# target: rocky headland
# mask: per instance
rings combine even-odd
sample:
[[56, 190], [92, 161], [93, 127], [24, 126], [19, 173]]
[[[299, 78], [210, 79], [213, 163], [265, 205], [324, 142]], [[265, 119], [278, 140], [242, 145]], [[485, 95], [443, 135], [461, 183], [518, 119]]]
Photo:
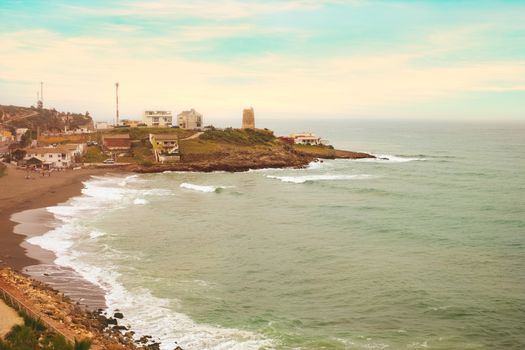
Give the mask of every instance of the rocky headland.
[[148, 162], [138, 163], [129, 167], [131, 171], [142, 173], [150, 173], [168, 171], [196, 171], [200, 172], [223, 171], [235, 172], [267, 168], [301, 168], [316, 160], [329, 159], [347, 159], [374, 158], [374, 156], [366, 153], [337, 150], [331, 146], [319, 145], [302, 145], [285, 143], [276, 138], [271, 131], [258, 129], [252, 130], [229, 129], [206, 131], [199, 137], [180, 141], [181, 161], [163, 164]]

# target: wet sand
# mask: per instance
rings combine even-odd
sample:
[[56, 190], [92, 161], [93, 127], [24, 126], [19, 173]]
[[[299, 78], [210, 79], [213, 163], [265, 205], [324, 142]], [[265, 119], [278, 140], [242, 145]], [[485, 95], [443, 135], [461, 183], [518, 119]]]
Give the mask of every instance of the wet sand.
[[44, 177], [31, 173], [31, 179], [26, 179], [27, 171], [19, 170], [12, 166], [8, 167], [7, 175], [0, 178], [0, 265], [6, 265], [16, 270], [48, 284], [52, 287], [63, 292], [74, 300], [79, 301], [91, 308], [104, 307], [103, 293], [99, 288], [84, 280], [71, 269], [60, 267], [53, 264], [55, 257], [53, 253], [25, 242], [25, 238], [43, 234], [53, 228], [56, 224], [55, 217], [44, 208], [65, 202], [72, 197], [79, 195], [83, 186], [82, 182], [88, 180], [91, 176], [107, 174], [110, 170], [106, 169], [91, 169], [69, 170], [54, 173], [49, 177]]

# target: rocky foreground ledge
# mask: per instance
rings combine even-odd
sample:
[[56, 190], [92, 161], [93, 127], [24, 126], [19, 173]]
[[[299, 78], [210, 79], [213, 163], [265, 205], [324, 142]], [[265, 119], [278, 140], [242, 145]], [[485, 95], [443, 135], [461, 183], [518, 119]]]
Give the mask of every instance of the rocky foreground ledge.
[[[93, 311], [87, 310], [57, 291], [42, 283], [19, 274], [8, 268], [0, 268], [0, 297], [5, 297], [8, 304], [21, 306], [30, 316], [39, 320], [47, 326], [54, 332], [59, 333], [69, 340], [92, 340], [91, 350], [152, 350], [159, 349], [159, 344], [152, 340], [152, 336], [143, 336], [137, 339], [134, 332], [124, 325], [125, 321], [124, 315], [118, 312], [110, 316], [104, 314], [102, 310]], [[178, 345], [174, 350], [183, 350]]]

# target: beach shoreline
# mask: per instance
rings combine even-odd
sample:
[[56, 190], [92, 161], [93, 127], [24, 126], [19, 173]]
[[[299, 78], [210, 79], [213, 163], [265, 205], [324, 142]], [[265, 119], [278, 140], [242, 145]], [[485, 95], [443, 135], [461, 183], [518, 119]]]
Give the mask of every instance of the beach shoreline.
[[[23, 272], [23, 268], [43, 262], [28, 253], [28, 247], [24, 242], [29, 234], [46, 233], [41, 231], [21, 234], [20, 228], [15, 233], [15, 227], [21, 224], [12, 220], [13, 215], [20, 217], [21, 213], [30, 210], [40, 209], [66, 202], [71, 198], [81, 194], [84, 182], [94, 175], [103, 175], [111, 172], [111, 169], [90, 169], [70, 170], [53, 173], [48, 177], [42, 177], [37, 174], [31, 173], [31, 179], [26, 179], [26, 171], [17, 169], [13, 165], [8, 165], [7, 174], [0, 178], [0, 265], [8, 266], [19, 272]], [[50, 213], [47, 218], [40, 217], [31, 219], [38, 225], [48, 225], [50, 220], [54, 220]], [[41, 222], [46, 219], [45, 223]], [[27, 230], [28, 226], [23, 229]]]
[[[28, 242], [29, 238], [43, 235], [62, 224], [47, 208], [65, 203], [79, 195], [84, 187], [83, 183], [93, 176], [120, 175], [128, 173], [119, 169], [93, 168], [57, 172], [48, 177], [40, 177], [32, 173], [32, 179], [26, 179], [27, 172], [8, 165], [7, 174], [0, 178], [0, 289], [15, 293], [41, 313], [41, 317], [59, 320], [64, 326], [64, 332], [95, 340], [94, 349], [107, 348], [98, 344], [118, 344], [119, 349], [144, 349], [157, 348], [152, 337], [143, 335], [140, 339], [133, 339], [134, 332], [127, 327], [117, 323], [117, 319], [106, 313], [105, 292], [98, 286], [88, 281], [73, 269], [55, 264], [56, 257], [54, 253]], [[0, 316], [4, 317], [13, 312], [11, 307], [0, 308]], [[49, 303], [38, 304], [42, 297], [56, 306], [51, 307]]]

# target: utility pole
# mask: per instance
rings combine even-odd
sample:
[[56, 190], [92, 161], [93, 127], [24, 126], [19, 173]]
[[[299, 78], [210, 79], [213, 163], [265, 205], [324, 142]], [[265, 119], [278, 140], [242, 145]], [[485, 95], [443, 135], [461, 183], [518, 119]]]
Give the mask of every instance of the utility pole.
[[38, 109], [42, 109], [43, 107], [43, 82], [40, 82], [41, 87], [40, 92], [40, 94], [37, 90], [37, 107]]
[[119, 83], [117, 82], [115, 83], [116, 89], [116, 119], [115, 126], [118, 126], [119, 124], [119, 115], [118, 98], [118, 93]]

